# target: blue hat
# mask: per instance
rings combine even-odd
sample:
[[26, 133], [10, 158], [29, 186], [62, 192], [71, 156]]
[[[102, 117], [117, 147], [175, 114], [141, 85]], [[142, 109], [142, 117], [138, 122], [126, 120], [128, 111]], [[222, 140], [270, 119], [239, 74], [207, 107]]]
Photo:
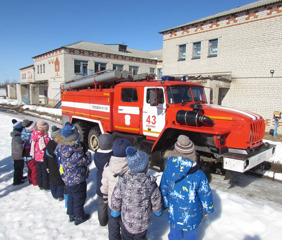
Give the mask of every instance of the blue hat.
[[128, 166], [131, 172], [134, 173], [143, 173], [147, 170], [149, 163], [149, 159], [148, 155], [144, 152], [136, 149], [135, 148], [130, 146], [126, 150]]
[[131, 143], [126, 139], [118, 138], [114, 141], [113, 146], [113, 156], [120, 157], [126, 157], [126, 148], [129, 146], [131, 146]]
[[66, 122], [64, 127], [63, 127], [61, 131], [61, 135], [63, 136], [65, 142], [75, 142], [75, 141], [79, 142], [80, 138], [80, 135], [76, 126], [69, 122]]

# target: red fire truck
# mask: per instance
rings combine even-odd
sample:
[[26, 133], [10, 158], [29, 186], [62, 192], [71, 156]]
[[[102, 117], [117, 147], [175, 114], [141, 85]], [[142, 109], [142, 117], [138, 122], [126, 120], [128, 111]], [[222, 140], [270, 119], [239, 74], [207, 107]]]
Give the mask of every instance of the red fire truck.
[[215, 163], [222, 165], [224, 169], [239, 172], [244, 172], [258, 165], [273, 156], [276, 146], [262, 142], [265, 132], [265, 123], [263, 118], [257, 114], [212, 104], [208, 104], [203, 86], [197, 83], [177, 80], [152, 80], [146, 79], [140, 80], [137, 75], [133, 78], [124, 72], [117, 70], [81, 80], [67, 83], [62, 86], [62, 107], [63, 123], [70, 121], [77, 126], [82, 136], [83, 141], [88, 142], [90, 149], [95, 150], [98, 146], [97, 137], [102, 133], [111, 133], [115, 137], [127, 138], [137, 148], [147, 152], [153, 165], [158, 165], [162, 171], [166, 163], [162, 157], [166, 150], [171, 149], [180, 134], [186, 134], [193, 142], [202, 162]]

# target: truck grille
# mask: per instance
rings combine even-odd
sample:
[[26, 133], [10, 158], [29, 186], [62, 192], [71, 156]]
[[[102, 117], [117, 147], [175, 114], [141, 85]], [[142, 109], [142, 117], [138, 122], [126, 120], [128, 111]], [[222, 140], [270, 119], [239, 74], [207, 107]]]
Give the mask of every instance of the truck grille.
[[261, 119], [255, 122], [251, 123], [250, 141], [250, 143], [256, 145], [259, 141], [263, 139], [265, 132], [265, 126], [264, 121], [265, 120]]

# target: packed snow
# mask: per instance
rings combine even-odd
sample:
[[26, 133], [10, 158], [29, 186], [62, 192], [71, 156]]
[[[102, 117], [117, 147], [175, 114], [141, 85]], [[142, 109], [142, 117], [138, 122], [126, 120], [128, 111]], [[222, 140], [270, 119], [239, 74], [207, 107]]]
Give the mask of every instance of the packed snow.
[[[108, 238], [108, 228], [99, 226], [97, 213], [98, 203], [97, 197], [95, 193], [96, 189], [96, 169], [93, 161], [90, 167], [90, 174], [87, 180], [88, 191], [87, 192], [88, 196], [85, 206], [85, 212], [91, 214], [90, 220], [80, 225], [76, 226], [68, 221], [68, 217], [66, 213], [65, 203], [54, 200], [49, 191], [40, 190], [27, 182], [17, 186], [12, 185], [13, 181], [13, 162], [11, 158], [11, 140], [10, 133], [12, 129], [11, 119], [15, 118], [23, 121], [23, 117], [18, 118], [10, 114], [0, 112], [1, 125], [0, 130], [0, 197], [1, 201], [0, 216], [0, 239], [6, 240], [29, 239], [51, 240], [64, 239], [88, 239], [103, 240]], [[213, 197], [215, 209], [214, 213], [203, 220], [198, 230], [199, 234], [198, 239], [237, 240], [266, 240], [270, 239], [275, 240], [281, 239], [282, 233], [282, 205], [278, 204], [273, 205], [258, 204], [234, 194], [217, 190], [213, 190]], [[155, 240], [168, 239], [169, 227], [167, 219], [167, 212], [160, 217], [153, 216], [153, 222], [147, 234], [148, 239]], [[277, 146], [276, 151], [276, 155], [270, 160], [274, 162], [282, 163], [282, 143], [274, 142]], [[151, 170], [148, 172], [158, 177], [158, 183], [162, 174]], [[60, 110], [51, 110], [56, 112], [60, 115]], [[44, 108], [45, 113], [50, 111]], [[25, 176], [27, 170], [25, 166]], [[8, 103], [6, 99], [4, 103]]]

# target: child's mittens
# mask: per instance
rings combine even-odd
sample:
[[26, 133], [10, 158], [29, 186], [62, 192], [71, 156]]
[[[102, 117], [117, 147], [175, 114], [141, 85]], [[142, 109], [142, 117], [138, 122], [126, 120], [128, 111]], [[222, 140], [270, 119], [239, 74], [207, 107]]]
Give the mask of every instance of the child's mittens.
[[103, 201], [106, 205], [108, 202], [108, 195], [104, 194], [103, 195]]
[[114, 217], [119, 217], [121, 214], [120, 210], [119, 212], [116, 212], [112, 210], [111, 211], [111, 216]]

